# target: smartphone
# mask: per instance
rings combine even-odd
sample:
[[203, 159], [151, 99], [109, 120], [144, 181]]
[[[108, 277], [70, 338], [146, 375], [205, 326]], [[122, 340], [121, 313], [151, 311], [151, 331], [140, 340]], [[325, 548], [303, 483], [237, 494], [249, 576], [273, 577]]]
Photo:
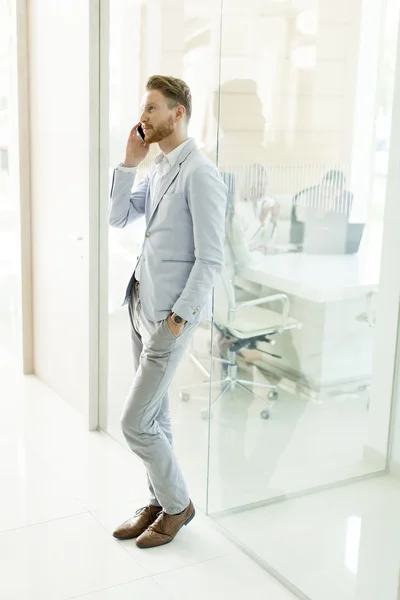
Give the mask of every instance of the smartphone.
[[141, 125], [139, 125], [137, 129], [138, 132], [142, 139], [145, 140], [145, 135]]

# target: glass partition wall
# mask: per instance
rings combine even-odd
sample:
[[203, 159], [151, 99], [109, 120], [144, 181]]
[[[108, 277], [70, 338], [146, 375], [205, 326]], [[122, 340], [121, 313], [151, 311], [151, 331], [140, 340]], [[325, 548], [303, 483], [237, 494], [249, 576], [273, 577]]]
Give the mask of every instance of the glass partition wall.
[[[329, 1], [250, 3], [224, 0], [222, 26], [218, 166], [231, 185], [227, 221], [226, 279], [230, 282], [236, 313], [230, 325], [226, 311], [228, 285], [216, 287], [213, 348], [216, 377], [232, 379], [230, 390], [214, 403], [211, 430], [209, 511], [213, 513], [259, 503], [370, 473], [385, 468], [386, 456], [366, 451], [369, 421], [381, 400], [369, 391], [379, 365], [374, 362], [376, 313], [379, 291], [383, 220], [390, 134], [399, 2], [333, 2]], [[243, 386], [235, 384], [238, 378], [252, 382]], [[217, 367], [218, 358], [229, 359]]]
[[[295, 588], [301, 598], [342, 600], [369, 598], [340, 590], [333, 592], [325, 578], [318, 589], [308, 586], [301, 574], [284, 568], [286, 547], [281, 538], [288, 520], [287, 535], [304, 535], [316, 516], [312, 498], [324, 491], [386, 471], [391, 397], [382, 394], [381, 380], [395, 363], [395, 348], [381, 346], [385, 302], [398, 275], [393, 252], [381, 252], [391, 228], [397, 225], [385, 217], [385, 203], [396, 202], [397, 188], [386, 194], [389, 159], [395, 145], [392, 119], [400, 0], [290, 0], [284, 1], [232, 0], [195, 2], [191, 0], [109, 0], [109, 181], [114, 167], [121, 162], [130, 128], [137, 121], [144, 83], [151, 73], [171, 74], [185, 79], [193, 91], [193, 115], [189, 131], [205, 154], [217, 164], [228, 187], [224, 270], [214, 292], [214, 319], [201, 324], [173, 384], [170, 396], [175, 445], [194, 500], [260, 562]], [[108, 287], [108, 325], [108, 392], [100, 407], [100, 426], [124, 445], [118, 418], [133, 375], [127, 311], [120, 304], [143, 240], [144, 224], [140, 222], [125, 229], [108, 231]], [[356, 517], [348, 526], [346, 553], [362, 533]], [[148, 171], [158, 150], [152, 149], [141, 169], [141, 178]], [[305, 497], [312, 500], [299, 520], [294, 518]], [[391, 323], [397, 328], [398, 313], [392, 310]], [[287, 512], [279, 512], [286, 501]]]

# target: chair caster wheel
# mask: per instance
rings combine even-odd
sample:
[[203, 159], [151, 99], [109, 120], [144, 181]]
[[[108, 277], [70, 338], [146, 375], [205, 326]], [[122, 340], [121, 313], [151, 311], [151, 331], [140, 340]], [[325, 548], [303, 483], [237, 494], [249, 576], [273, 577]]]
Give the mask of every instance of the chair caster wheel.
[[270, 400], [277, 400], [278, 398], [278, 392], [275, 390], [269, 392], [268, 397]]
[[210, 413], [208, 409], [205, 409], [201, 411], [201, 418], [206, 421], [209, 420], [210, 416]]
[[181, 392], [180, 395], [180, 400], [183, 402], [188, 402], [190, 399], [190, 394], [186, 392]]
[[270, 416], [270, 412], [267, 410], [263, 410], [260, 415], [263, 420], [268, 420]]

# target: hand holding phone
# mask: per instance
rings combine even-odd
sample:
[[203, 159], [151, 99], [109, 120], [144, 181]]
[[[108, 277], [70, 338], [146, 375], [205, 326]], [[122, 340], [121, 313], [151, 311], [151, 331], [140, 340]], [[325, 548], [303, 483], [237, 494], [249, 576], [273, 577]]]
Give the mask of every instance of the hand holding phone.
[[140, 122], [134, 126], [130, 132], [126, 148], [126, 153], [124, 162], [124, 166], [129, 167], [137, 167], [140, 162], [146, 157], [149, 151], [149, 146], [144, 140], [144, 133], [141, 127]]

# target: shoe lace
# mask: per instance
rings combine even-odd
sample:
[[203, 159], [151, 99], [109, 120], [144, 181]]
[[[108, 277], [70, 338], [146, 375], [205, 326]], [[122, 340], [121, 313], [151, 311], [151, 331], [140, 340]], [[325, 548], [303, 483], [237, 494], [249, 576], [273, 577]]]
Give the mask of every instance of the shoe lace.
[[143, 514], [148, 508], [148, 506], [144, 506], [144, 507], [138, 509], [135, 513], [135, 517], [137, 517]]
[[162, 534], [165, 533], [164, 526], [165, 522], [164, 520], [165, 514], [162, 510], [154, 522], [150, 525], [149, 529], [153, 530], [154, 532]]
[[162, 508], [151, 505], [147, 505], [143, 507], [138, 509], [135, 514], [135, 517], [138, 517], [145, 513], [147, 511], [149, 511], [153, 509], [157, 512], [158, 511], [162, 511]]

